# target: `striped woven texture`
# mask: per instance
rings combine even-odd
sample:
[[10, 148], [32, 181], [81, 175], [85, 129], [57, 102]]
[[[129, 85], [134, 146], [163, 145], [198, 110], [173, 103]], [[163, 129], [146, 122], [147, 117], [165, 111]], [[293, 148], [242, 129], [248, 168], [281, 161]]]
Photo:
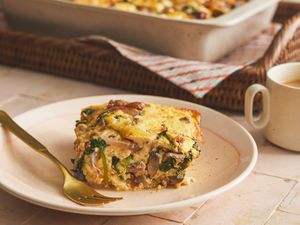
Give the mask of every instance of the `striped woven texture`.
[[201, 98], [225, 79], [227, 78], [236, 71], [239, 70], [253, 62], [263, 55], [269, 46], [277, 32], [280, 28], [280, 24], [271, 24], [269, 28], [265, 30], [245, 45], [239, 48], [215, 63], [203, 62], [179, 59], [161, 55], [154, 54], [134, 47], [122, 44], [100, 36], [91, 36], [83, 40], [85, 42], [90, 42], [105, 41], [115, 48], [121, 54], [131, 60], [146, 68], [177, 85], [187, 90], [197, 98]]

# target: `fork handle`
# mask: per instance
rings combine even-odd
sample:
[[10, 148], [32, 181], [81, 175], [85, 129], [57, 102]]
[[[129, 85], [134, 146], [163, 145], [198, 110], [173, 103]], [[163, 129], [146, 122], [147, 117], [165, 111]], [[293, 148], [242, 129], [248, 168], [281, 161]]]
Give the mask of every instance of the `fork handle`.
[[54, 156], [49, 152], [47, 148], [32, 136], [15, 122], [14, 121], [5, 111], [1, 110], [0, 111], [0, 123], [10, 130], [13, 133], [24, 142], [35, 150], [39, 153], [45, 156], [55, 163], [60, 169], [64, 175], [70, 175], [70, 174], [66, 167]]
[[13, 133], [19, 138], [27, 144], [34, 149], [39, 152], [43, 152], [48, 151], [46, 147], [28, 133], [21, 127], [16, 123], [13, 120], [5, 111], [1, 110], [0, 111], [0, 123], [10, 130]]

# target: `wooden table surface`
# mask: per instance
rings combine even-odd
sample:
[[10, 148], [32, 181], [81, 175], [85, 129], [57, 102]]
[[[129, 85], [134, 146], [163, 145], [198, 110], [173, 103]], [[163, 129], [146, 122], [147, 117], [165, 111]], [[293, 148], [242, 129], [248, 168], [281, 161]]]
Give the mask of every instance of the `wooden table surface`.
[[[274, 146], [264, 139], [260, 130], [254, 131], [247, 125], [242, 115], [223, 112], [247, 128], [255, 139], [259, 147], [259, 155], [257, 164], [251, 175], [239, 185], [224, 194], [200, 204], [178, 210], [165, 213], [138, 216], [122, 217], [87, 216], [61, 212], [48, 209], [34, 205], [18, 199], [0, 189], [0, 225], [103, 225], [156, 225], [160, 224], [167, 225], [186, 224], [190, 225], [203, 224], [208, 225], [221, 224], [228, 225], [232, 224], [239, 225], [260, 225], [264, 224], [271, 225], [300, 224], [300, 154], [284, 150]], [[33, 108], [53, 102], [71, 98], [96, 95], [127, 93], [123, 91], [53, 76], [49, 75], [0, 65], [0, 108], [5, 110], [14, 116]]]

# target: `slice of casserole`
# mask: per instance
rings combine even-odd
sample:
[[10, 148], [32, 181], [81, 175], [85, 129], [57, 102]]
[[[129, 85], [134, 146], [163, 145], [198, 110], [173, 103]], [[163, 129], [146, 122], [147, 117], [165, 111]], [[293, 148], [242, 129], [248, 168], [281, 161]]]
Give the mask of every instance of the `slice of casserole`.
[[151, 103], [133, 102], [130, 103], [122, 100], [111, 100], [109, 103], [97, 106], [91, 106], [82, 110], [80, 120], [76, 121], [76, 126], [75, 131], [77, 138], [75, 142], [76, 159], [74, 161], [74, 172], [78, 178], [85, 180], [92, 186], [102, 188], [106, 187], [113, 188], [117, 190], [131, 190], [155, 188], [161, 188], [169, 186], [177, 187], [188, 183], [188, 179], [185, 177], [186, 169], [191, 163], [193, 159], [199, 157], [200, 151], [199, 144], [203, 142], [203, 138], [200, 128], [200, 114], [196, 111]]

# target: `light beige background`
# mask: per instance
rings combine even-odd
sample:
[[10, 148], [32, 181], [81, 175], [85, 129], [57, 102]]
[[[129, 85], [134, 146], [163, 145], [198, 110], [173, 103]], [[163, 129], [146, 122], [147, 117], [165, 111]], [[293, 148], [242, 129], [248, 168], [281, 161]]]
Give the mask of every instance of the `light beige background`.
[[[259, 147], [259, 158], [253, 173], [242, 183], [227, 193], [201, 204], [166, 213], [129, 217], [118, 217], [84, 216], [50, 210], [27, 203], [12, 196], [0, 190], [0, 225], [103, 225], [143, 225], [173, 225], [184, 224], [191, 225], [195, 224], [212, 225], [217, 224], [232, 225], [272, 225], [300, 225], [300, 154], [283, 150], [272, 145], [263, 138], [262, 131], [258, 130], [254, 131], [247, 125], [242, 114], [225, 113], [244, 126], [251, 132]], [[56, 101], [70, 98], [94, 95], [121, 93], [126, 93], [123, 91], [94, 85], [35, 72], [7, 67], [0, 65], [0, 108], [4, 109], [13, 115], [17, 115], [29, 109]]]

